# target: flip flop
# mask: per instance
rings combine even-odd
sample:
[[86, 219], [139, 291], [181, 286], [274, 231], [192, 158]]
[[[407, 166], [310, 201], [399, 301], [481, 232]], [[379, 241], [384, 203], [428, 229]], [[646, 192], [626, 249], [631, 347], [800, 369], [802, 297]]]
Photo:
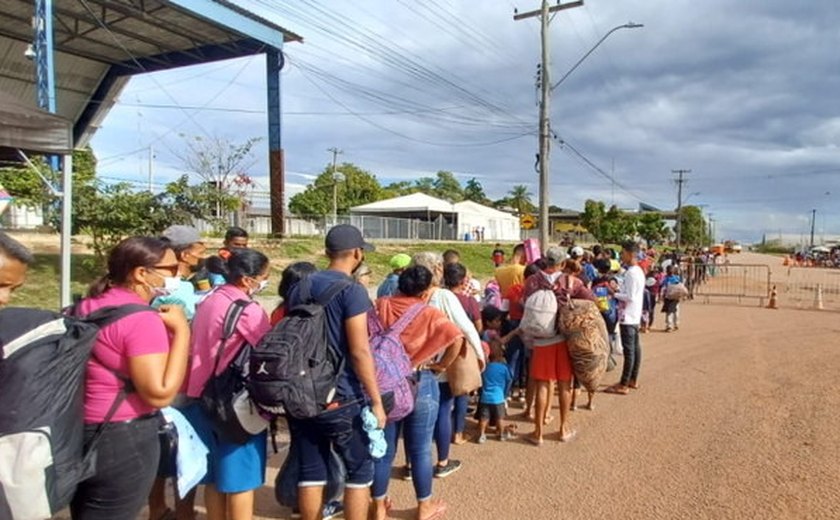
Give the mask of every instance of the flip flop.
[[576, 438], [578, 434], [577, 430], [573, 430], [564, 436], [561, 435], [560, 442], [563, 443], [568, 443], [572, 441]]
[[638, 390], [640, 388], [638, 384], [636, 383], [632, 383], [628, 385], [629, 388], [634, 390]]
[[433, 513], [426, 517], [419, 520], [437, 520], [442, 519], [445, 515], [447, 508], [446, 504], [442, 501], [435, 501], [435, 509]]
[[542, 446], [543, 442], [543, 440], [541, 439], [537, 439], [530, 435], [524, 437], [525, 440], [529, 443], [537, 447]]
[[621, 388], [617, 386], [612, 386], [604, 390], [605, 393], [617, 395], [627, 395], [629, 394], [629, 390], [625, 388]]

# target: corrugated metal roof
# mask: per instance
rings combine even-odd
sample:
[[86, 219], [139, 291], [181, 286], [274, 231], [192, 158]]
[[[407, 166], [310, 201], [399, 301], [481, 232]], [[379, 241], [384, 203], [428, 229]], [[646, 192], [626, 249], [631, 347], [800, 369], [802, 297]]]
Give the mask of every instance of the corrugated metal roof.
[[[77, 123], [76, 136], [78, 146], [86, 143], [132, 74], [221, 60], [260, 53], [270, 47], [266, 40], [239, 28], [233, 21], [257, 22], [263, 34], [278, 34], [277, 41], [301, 41], [301, 37], [225, 0], [53, 0], [56, 97], [57, 114]], [[31, 0], [0, 0], [0, 90], [35, 105], [35, 65], [23, 55], [33, 38], [32, 21], [35, 3]], [[226, 19], [211, 19], [217, 11], [225, 13]], [[101, 85], [106, 91], [94, 94]]]

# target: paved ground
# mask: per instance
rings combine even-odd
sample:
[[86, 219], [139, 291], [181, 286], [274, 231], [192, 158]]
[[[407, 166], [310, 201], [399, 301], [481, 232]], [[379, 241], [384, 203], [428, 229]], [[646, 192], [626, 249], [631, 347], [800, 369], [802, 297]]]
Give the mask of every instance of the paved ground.
[[[581, 436], [567, 446], [551, 440], [539, 448], [520, 442], [453, 447], [454, 457], [464, 461], [464, 470], [435, 485], [435, 494], [450, 504], [450, 519], [497, 519], [616, 518], [621, 519], [728, 518], [840, 518], [840, 394], [833, 378], [839, 366], [837, 340], [840, 327], [836, 314], [690, 303], [684, 305], [682, 330], [675, 334], [652, 333], [643, 337], [642, 389], [628, 396], [597, 395], [595, 412], [578, 411], [573, 417]], [[409, 518], [414, 496], [409, 482], [393, 481], [391, 486], [396, 508], [394, 518]], [[288, 512], [274, 504], [272, 487], [261, 489], [258, 511], [260, 518], [288, 518]], [[282, 460], [275, 456], [271, 465], [278, 468]], [[529, 426], [520, 424], [520, 431], [529, 431]], [[606, 383], [618, 377], [612, 373]]]

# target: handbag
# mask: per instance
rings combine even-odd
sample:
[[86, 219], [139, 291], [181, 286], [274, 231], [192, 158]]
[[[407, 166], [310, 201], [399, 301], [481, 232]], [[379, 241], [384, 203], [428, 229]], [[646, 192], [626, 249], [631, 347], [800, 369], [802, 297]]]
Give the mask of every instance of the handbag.
[[462, 350], [446, 371], [448, 381], [452, 395], [457, 396], [466, 395], [482, 386], [481, 372], [478, 358], [474, 350], [467, 340], [465, 341]]

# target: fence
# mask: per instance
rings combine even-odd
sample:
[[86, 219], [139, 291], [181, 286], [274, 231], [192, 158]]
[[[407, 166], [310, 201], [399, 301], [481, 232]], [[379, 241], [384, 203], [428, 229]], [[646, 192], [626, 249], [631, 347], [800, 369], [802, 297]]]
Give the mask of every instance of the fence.
[[780, 306], [802, 309], [822, 309], [840, 311], [840, 270], [834, 269], [789, 267], [777, 272], [773, 278], [773, 283], [776, 287]]
[[770, 267], [766, 265], [732, 264], [723, 265], [689, 264], [684, 263], [681, 267], [688, 288], [694, 299], [701, 298], [707, 301], [711, 298], [729, 298], [736, 299], [739, 304], [745, 299], [756, 300], [762, 307], [769, 299], [772, 288]]

